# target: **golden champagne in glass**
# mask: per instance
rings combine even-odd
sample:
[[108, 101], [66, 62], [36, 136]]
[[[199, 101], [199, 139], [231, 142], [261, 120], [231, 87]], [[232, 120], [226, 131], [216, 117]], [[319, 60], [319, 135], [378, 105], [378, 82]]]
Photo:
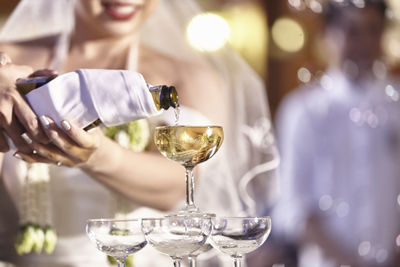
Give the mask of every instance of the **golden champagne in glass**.
[[154, 137], [154, 141], [157, 148], [163, 156], [184, 166], [186, 171], [186, 206], [182, 212], [187, 213], [198, 213], [199, 211], [195, 205], [193, 196], [194, 186], [193, 168], [198, 164], [207, 160], [214, 156], [219, 149], [223, 141], [224, 136], [222, 126], [194, 126], [176, 125], [174, 126], [166, 126], [156, 127]]

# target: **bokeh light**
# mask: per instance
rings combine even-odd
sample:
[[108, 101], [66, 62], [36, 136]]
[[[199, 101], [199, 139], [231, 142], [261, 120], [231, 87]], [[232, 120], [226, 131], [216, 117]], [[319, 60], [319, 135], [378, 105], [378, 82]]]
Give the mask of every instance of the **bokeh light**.
[[367, 256], [369, 253], [371, 249], [371, 243], [368, 241], [364, 241], [360, 243], [358, 247], [358, 252], [360, 256]]
[[305, 33], [302, 27], [299, 23], [294, 20], [290, 18], [283, 17], [276, 20], [272, 27], [272, 38], [275, 44], [282, 50], [286, 52], [295, 52], [300, 51], [303, 47], [305, 43]]
[[315, 0], [311, 0], [308, 5], [311, 10], [316, 13], [322, 13], [323, 9], [322, 5], [319, 1]]
[[387, 0], [388, 3], [391, 8], [390, 12], [391, 10], [393, 13], [393, 18], [396, 19], [400, 19], [400, 1], [396, 0]]
[[398, 58], [400, 58], [400, 44], [399, 40], [395, 39], [398, 36], [392, 36], [394, 37], [388, 36], [389, 40], [387, 44], [387, 52], [392, 56]]
[[[385, 88], [385, 92], [388, 97], [392, 100], [396, 102], [398, 101], [400, 96], [399, 93], [393, 86], [389, 84]], [[399, 206], [400, 204], [400, 194], [398, 200]]]
[[374, 74], [378, 79], [382, 79], [382, 80], [386, 78], [387, 74], [387, 68], [386, 64], [381, 61], [377, 60], [378, 61], [375, 61], [373, 65], [373, 69], [372, 69]]
[[305, 8], [305, 3], [301, 0], [288, 0], [289, 5], [294, 8], [298, 10], [304, 10]]
[[362, 115], [361, 111], [357, 108], [352, 108], [349, 112], [349, 116], [350, 120], [357, 124], [362, 125]]
[[230, 33], [230, 29], [228, 23], [221, 17], [215, 14], [211, 13], [204, 13], [193, 17], [188, 25], [187, 30], [187, 36], [191, 45], [195, 48], [201, 51], [215, 51], [221, 48], [225, 45], [229, 38]]
[[264, 77], [265, 77], [267, 68], [267, 62], [266, 60], [268, 52], [268, 33], [267, 14], [261, 5], [260, 5], [251, 1], [250, 2], [236, 3], [232, 5], [228, 5], [221, 10], [218, 14], [225, 19], [230, 27], [229, 43], [235, 50], [239, 52], [244, 59], [255, 69], [257, 73]]
[[304, 83], [307, 83], [311, 81], [312, 75], [310, 71], [306, 68], [304, 67], [302, 67], [298, 70], [297, 75], [299, 80]]
[[331, 208], [333, 204], [333, 200], [331, 196], [329, 195], [323, 195], [319, 200], [319, 208], [323, 211], [327, 211]]
[[376, 254], [376, 260], [378, 263], [382, 263], [386, 261], [388, 257], [388, 251], [384, 249], [380, 249]]
[[323, 74], [320, 79], [320, 83], [323, 89], [328, 90], [329, 90], [333, 89], [333, 85], [334, 83], [332, 78], [327, 74]]
[[399, 234], [396, 238], [396, 245], [400, 247], [400, 236]]
[[336, 213], [339, 218], [342, 218], [348, 215], [350, 208], [348, 203], [344, 201], [343, 201], [339, 203], [336, 208]]
[[365, 1], [363, 0], [352, 0], [353, 4], [357, 7], [360, 8], [364, 8], [365, 6]]

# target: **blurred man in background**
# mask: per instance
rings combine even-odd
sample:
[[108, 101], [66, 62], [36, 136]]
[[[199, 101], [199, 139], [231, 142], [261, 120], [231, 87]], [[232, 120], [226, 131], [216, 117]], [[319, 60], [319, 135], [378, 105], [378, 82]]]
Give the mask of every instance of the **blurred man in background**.
[[325, 44], [324, 53], [328, 57], [329, 69], [322, 78], [296, 91], [287, 97], [280, 108], [277, 117], [277, 128], [282, 158], [282, 197], [273, 217], [275, 234], [282, 234], [281, 239], [298, 245], [299, 251], [298, 266], [317, 267], [344, 266], [400, 266], [397, 255], [398, 247], [395, 241], [400, 239], [400, 208], [397, 200], [400, 192], [400, 108], [398, 87], [399, 83], [386, 75], [385, 66], [381, 61], [381, 39], [385, 24], [386, 3], [378, 0], [344, 1], [329, 1], [324, 10], [325, 24], [323, 36]]

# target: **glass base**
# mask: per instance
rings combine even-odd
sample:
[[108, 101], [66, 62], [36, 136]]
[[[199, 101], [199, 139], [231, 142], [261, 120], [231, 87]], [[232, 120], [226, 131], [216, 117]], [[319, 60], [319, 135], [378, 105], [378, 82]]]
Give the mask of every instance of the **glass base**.
[[186, 205], [185, 208], [177, 212], [180, 213], [201, 213], [198, 207], [197, 208], [194, 204], [192, 205]]

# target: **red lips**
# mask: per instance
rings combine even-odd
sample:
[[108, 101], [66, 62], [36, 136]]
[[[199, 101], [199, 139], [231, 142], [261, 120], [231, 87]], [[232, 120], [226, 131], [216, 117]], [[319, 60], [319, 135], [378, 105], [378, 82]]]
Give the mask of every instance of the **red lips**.
[[132, 18], [141, 7], [141, 6], [132, 3], [120, 1], [103, 1], [102, 4], [105, 10], [105, 11], [112, 19], [117, 20], [128, 20]]

